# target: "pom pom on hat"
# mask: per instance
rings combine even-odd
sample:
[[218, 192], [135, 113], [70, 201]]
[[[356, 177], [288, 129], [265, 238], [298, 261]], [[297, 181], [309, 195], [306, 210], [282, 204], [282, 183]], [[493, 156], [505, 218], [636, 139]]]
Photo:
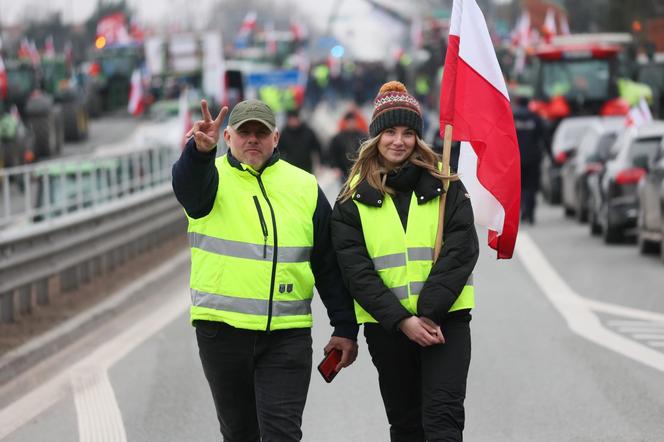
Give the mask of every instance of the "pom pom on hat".
[[407, 89], [400, 81], [391, 81], [384, 84], [380, 89], [374, 101], [374, 109], [369, 130], [371, 138], [377, 136], [384, 130], [390, 127], [403, 126], [408, 127], [416, 131], [419, 137], [422, 137], [423, 124], [420, 106], [416, 99], [408, 93]]
[[380, 88], [380, 89], [378, 93], [379, 95], [388, 92], [395, 92], [408, 93], [407, 89], [404, 84], [398, 81], [390, 81], [386, 83]]

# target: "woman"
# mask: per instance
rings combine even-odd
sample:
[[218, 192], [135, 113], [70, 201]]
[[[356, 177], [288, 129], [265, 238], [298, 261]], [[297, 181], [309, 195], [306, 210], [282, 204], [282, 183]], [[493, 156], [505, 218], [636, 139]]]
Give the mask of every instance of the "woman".
[[[361, 145], [358, 156], [335, 206], [332, 218], [332, 236], [345, 283], [354, 299], [357, 322], [362, 324], [372, 360], [378, 371], [380, 389], [389, 422], [392, 441], [415, 441], [462, 440], [466, 381], [470, 359], [470, 310], [474, 305], [472, 275], [479, 251], [470, 201], [463, 186], [456, 176], [444, 180], [439, 171], [439, 158], [422, 140], [422, 117], [419, 104], [400, 82], [388, 82], [381, 88], [375, 100], [370, 129], [370, 139]], [[443, 245], [439, 259], [433, 264], [433, 251], [439, 219], [439, 200], [446, 191]]]

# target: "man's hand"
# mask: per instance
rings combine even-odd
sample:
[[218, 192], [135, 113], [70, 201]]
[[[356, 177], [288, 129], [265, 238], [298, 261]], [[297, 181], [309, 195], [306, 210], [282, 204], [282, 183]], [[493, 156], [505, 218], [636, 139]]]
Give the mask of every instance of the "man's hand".
[[409, 339], [423, 347], [444, 343], [445, 341], [440, 327], [428, 318], [421, 318], [416, 316], [412, 316], [403, 320], [399, 324], [399, 328]]
[[225, 106], [221, 109], [217, 117], [213, 120], [209, 111], [207, 101], [203, 99], [201, 102], [201, 111], [203, 118], [203, 120], [196, 121], [191, 129], [185, 136], [188, 140], [193, 134], [197, 150], [204, 153], [211, 151], [216, 146], [219, 139], [219, 129], [229, 109]]
[[339, 372], [343, 368], [352, 364], [356, 359], [358, 352], [358, 346], [356, 341], [347, 338], [332, 336], [328, 344], [324, 348], [325, 355], [333, 349], [337, 349], [342, 351], [342, 356], [340, 361], [335, 368], [335, 372]]

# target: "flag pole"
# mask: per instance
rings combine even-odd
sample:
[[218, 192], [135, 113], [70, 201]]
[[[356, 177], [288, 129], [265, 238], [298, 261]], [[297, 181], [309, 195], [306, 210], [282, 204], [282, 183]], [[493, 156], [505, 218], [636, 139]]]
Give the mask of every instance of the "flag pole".
[[[434, 249], [433, 262], [436, 262], [440, 254], [442, 247], [442, 240], [444, 228], [444, 221], [447, 190], [445, 187], [446, 181], [444, 178], [442, 181], [444, 192], [441, 196], [439, 202], [439, 219]], [[446, 124], [444, 130], [442, 164], [442, 176], [450, 178], [450, 158], [451, 154], [452, 132], [453, 126], [450, 124]]]

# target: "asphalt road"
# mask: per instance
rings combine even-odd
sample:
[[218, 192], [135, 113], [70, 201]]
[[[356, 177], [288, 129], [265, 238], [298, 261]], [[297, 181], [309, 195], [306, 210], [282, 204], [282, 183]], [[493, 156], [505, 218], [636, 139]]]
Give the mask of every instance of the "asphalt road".
[[[543, 206], [538, 213], [538, 225], [522, 227], [514, 260], [496, 262], [494, 253], [484, 246], [475, 274], [477, 304], [472, 323], [473, 353], [468, 383], [465, 439], [471, 441], [664, 441], [664, 265], [656, 257], [641, 257], [633, 245], [606, 246], [588, 234], [588, 229], [563, 218], [561, 209]], [[7, 441], [219, 441], [214, 407], [199, 362], [194, 333], [187, 316], [187, 251], [165, 270], [159, 284], [148, 289], [157, 296], [137, 297], [136, 307], [102, 327], [71, 348], [37, 366], [0, 389], [0, 439]], [[390, 439], [374, 371], [362, 336], [358, 361], [328, 385], [313, 372], [303, 427], [305, 441], [384, 441]], [[319, 361], [330, 331], [322, 304], [315, 301], [314, 361]], [[330, 195], [337, 189], [328, 184]], [[485, 244], [485, 231], [479, 234]]]

